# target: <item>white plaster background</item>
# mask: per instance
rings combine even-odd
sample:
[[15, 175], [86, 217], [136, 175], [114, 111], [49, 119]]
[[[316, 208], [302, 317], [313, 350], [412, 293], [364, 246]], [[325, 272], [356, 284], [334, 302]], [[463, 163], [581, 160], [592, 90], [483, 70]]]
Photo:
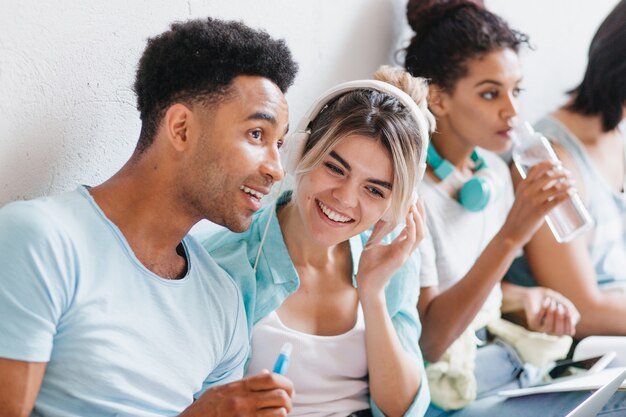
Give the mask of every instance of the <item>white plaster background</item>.
[[[8, 202], [72, 189], [81, 183], [94, 185], [106, 179], [121, 167], [133, 150], [140, 127], [132, 87], [136, 64], [147, 38], [167, 29], [170, 22], [209, 15], [242, 20], [251, 26], [265, 29], [274, 36], [285, 38], [300, 66], [298, 78], [288, 94], [291, 124], [295, 125], [298, 117], [319, 93], [337, 82], [366, 77], [382, 63], [391, 62], [394, 51], [407, 35], [403, 0], [126, 0], [70, 1], [0, 0], [0, 206]], [[532, 121], [562, 101], [562, 92], [573, 86], [582, 74], [589, 40], [604, 16], [617, 0], [488, 0], [486, 4], [516, 27], [530, 34], [537, 50], [523, 54], [526, 76], [523, 104], [526, 117]]]

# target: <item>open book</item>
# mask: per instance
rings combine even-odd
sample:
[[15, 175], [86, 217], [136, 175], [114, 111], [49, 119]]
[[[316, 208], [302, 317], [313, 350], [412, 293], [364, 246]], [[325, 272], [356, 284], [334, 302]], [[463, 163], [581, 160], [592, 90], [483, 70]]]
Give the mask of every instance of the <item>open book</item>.
[[[611, 363], [611, 368], [604, 369], [606, 364], [598, 369], [592, 369], [588, 372], [577, 376], [572, 376], [543, 385], [532, 387], [500, 391], [498, 394], [502, 396], [513, 397], [536, 394], [573, 391], [582, 391], [599, 389], [609, 381], [617, 376], [622, 371], [626, 370], [626, 337], [598, 336], [593, 336], [584, 339], [578, 344], [574, 352], [573, 359], [578, 360], [594, 356], [601, 355], [616, 354]], [[622, 384], [620, 389], [626, 389], [626, 384]]]
[[[567, 380], [534, 387], [516, 389], [501, 391], [497, 395], [509, 397], [513, 397], [537, 394], [547, 393], [594, 390], [600, 388], [615, 378], [626, 370], [626, 367], [618, 367], [616, 368], [607, 368], [601, 371], [594, 373], [589, 373], [577, 377], [567, 378]], [[626, 383], [622, 383], [619, 389], [626, 389]]]
[[573, 357], [575, 360], [583, 358], [601, 355], [609, 351], [613, 351], [616, 352], [616, 357], [610, 366], [626, 366], [626, 337], [622, 336], [590, 336], [580, 341], [576, 347]]

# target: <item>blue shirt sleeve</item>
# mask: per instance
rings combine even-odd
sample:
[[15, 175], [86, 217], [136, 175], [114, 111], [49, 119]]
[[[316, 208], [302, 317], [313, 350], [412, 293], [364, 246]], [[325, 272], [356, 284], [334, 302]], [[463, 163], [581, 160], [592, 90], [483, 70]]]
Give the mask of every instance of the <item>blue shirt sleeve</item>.
[[[417, 302], [419, 294], [419, 255], [417, 252], [409, 258], [403, 267], [390, 281], [386, 288], [387, 307], [399, 339], [405, 351], [413, 357], [419, 368], [421, 376], [421, 385], [413, 402], [404, 416], [419, 417], [424, 416], [430, 403], [430, 394], [424, 367], [423, 357], [419, 345], [419, 340], [421, 333], [421, 326], [417, 310]], [[380, 417], [385, 416], [374, 402], [370, 401], [372, 408], [373, 416]]]
[[244, 367], [249, 354], [249, 347], [246, 317], [240, 295], [239, 297], [236, 322], [233, 335], [229, 343], [225, 354], [220, 363], [207, 378], [204, 382], [202, 390], [195, 397], [196, 399], [211, 386], [226, 384], [241, 379], [244, 374]]
[[42, 362], [49, 361], [52, 349], [53, 340], [59, 321], [71, 298], [73, 267], [71, 260], [71, 243], [67, 241], [59, 231], [52, 219], [30, 202], [11, 203], [0, 210], [0, 318], [0, 357], [23, 361]]

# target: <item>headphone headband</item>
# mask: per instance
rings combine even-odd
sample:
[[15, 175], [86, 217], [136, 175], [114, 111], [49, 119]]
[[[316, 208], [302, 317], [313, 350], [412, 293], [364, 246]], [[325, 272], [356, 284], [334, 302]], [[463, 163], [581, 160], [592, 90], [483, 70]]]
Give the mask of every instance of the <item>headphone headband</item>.
[[417, 124], [421, 142], [420, 156], [417, 171], [417, 182], [422, 181], [426, 167], [426, 158], [429, 141], [428, 123], [422, 112], [416, 103], [407, 93], [396, 87], [386, 82], [375, 80], [356, 80], [339, 84], [331, 88], [322, 94], [313, 104], [298, 123], [296, 130], [292, 135], [286, 146], [287, 159], [284, 164], [288, 173], [294, 173], [297, 165], [304, 151], [306, 141], [310, 133], [309, 125], [317, 116], [324, 107], [333, 99], [347, 92], [361, 89], [372, 90], [388, 94], [399, 100], [410, 113]]

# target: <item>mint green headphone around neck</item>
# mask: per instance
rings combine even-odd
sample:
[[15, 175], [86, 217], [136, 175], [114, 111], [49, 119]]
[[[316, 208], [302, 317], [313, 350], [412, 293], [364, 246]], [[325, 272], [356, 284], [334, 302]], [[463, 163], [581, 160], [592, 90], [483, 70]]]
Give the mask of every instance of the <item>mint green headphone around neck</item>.
[[[491, 198], [495, 193], [494, 186], [493, 175], [488, 169], [486, 162], [474, 150], [471, 155], [471, 159], [475, 164], [474, 175], [468, 181], [464, 182], [459, 190], [457, 199], [460, 205], [469, 211], [476, 212], [482, 211], [488, 204]], [[432, 167], [436, 177], [443, 181], [456, 170], [455, 166], [447, 160], [442, 158], [431, 143], [428, 148], [427, 155], [427, 164]]]

